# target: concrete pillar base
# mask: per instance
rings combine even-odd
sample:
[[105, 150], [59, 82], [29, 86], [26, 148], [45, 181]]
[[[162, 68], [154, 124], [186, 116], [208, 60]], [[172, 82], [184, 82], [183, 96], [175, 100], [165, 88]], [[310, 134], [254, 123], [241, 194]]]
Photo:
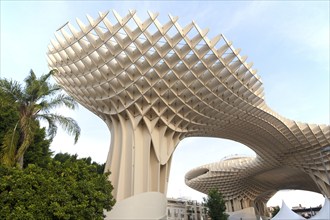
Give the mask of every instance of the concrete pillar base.
[[117, 202], [113, 208], [110, 212], [105, 213], [106, 217], [104, 218], [107, 220], [126, 220], [131, 219], [137, 220], [141, 219], [146, 220], [166, 220], [166, 212], [167, 200], [165, 195], [161, 193], [157, 192], [148, 192], [146, 193], [142, 193]]

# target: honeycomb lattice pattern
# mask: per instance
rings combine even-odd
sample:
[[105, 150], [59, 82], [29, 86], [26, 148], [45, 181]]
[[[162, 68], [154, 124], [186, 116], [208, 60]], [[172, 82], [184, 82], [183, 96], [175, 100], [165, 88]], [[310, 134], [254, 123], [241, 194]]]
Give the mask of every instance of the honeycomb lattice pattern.
[[[193, 22], [184, 27], [179, 26], [178, 17], [169, 16], [168, 23], [162, 24], [157, 20], [158, 14], [149, 12], [149, 16], [145, 21], [140, 20], [135, 11], [130, 11], [124, 18], [114, 11], [112, 17], [106, 13], [100, 13], [96, 20], [87, 15], [88, 25], [77, 19], [78, 29], [68, 23], [55, 33], [56, 40], [52, 40], [47, 54], [49, 66], [58, 70], [54, 76], [57, 82], [80, 103], [106, 121], [112, 131], [112, 144], [107, 166], [112, 171], [115, 184], [126, 185], [122, 199], [139, 192], [152, 190], [166, 192], [169, 167], [161, 168], [168, 163], [179, 140], [189, 136], [206, 136], [226, 138], [243, 143], [255, 151], [258, 156], [255, 160], [248, 158], [224, 162], [209, 168], [211, 172], [192, 178], [186, 178], [187, 185], [204, 192], [211, 186], [221, 186], [227, 199], [265, 200], [276, 190], [289, 185], [284, 179], [273, 184], [265, 178], [271, 170], [287, 172], [287, 178], [296, 178], [290, 185], [296, 188], [304, 188], [321, 192], [330, 197], [330, 188], [326, 176], [326, 169], [330, 170], [330, 158], [325, 156], [322, 164], [320, 150], [330, 144], [330, 129], [328, 125], [315, 125], [300, 123], [283, 118], [271, 110], [264, 102], [262, 82], [250, 63], [246, 63], [247, 57], [241, 55], [223, 35], [219, 35], [210, 40], [206, 36], [209, 30], [202, 30]], [[134, 163], [145, 163], [136, 156], [125, 165], [125, 171], [120, 170], [128, 153], [135, 155], [138, 142], [145, 150], [148, 145], [149, 164], [137, 169]], [[143, 169], [147, 179], [142, 181], [140, 185], [130, 187], [129, 185], [135, 177], [134, 172], [142, 172]], [[132, 175], [123, 177], [121, 172], [132, 172]], [[159, 178], [157, 183], [150, 181], [150, 178]], [[303, 178], [297, 178], [296, 172], [302, 174]], [[154, 165], [159, 168], [151, 169]]]
[[57, 68], [59, 72], [55, 79], [61, 84], [65, 86], [67, 91], [87, 107], [97, 113], [113, 115], [129, 111], [133, 116], [142, 115], [151, 120], [159, 117], [159, 123], [163, 123], [180, 132], [193, 131], [207, 129], [216, 129], [220, 125], [226, 124], [233, 118], [256, 106], [263, 105], [263, 91], [262, 84], [259, 78], [251, 68], [252, 64], [245, 64], [246, 57], [241, 57], [238, 53], [224, 37], [220, 35], [211, 40], [206, 37], [208, 30], [201, 30], [194, 22], [183, 28], [177, 23], [178, 18], [170, 16], [170, 21], [162, 26], [156, 19], [157, 15], [149, 12], [150, 18], [143, 22], [136, 16], [135, 11], [132, 11], [122, 19], [115, 11], [116, 24], [112, 24], [106, 17], [108, 13], [104, 14], [100, 13], [100, 17], [95, 20], [88, 16], [90, 24], [84, 25], [79, 19], [77, 22], [81, 30], [77, 31], [71, 24], [67, 24], [69, 32], [62, 28], [59, 33], [55, 33], [57, 41], [53, 40], [48, 52], [49, 64], [52, 68]]
[[305, 172], [297, 168], [285, 166], [271, 167], [267, 167], [268, 164], [259, 157], [251, 157], [236, 155], [235, 156], [226, 158], [219, 162], [201, 166], [190, 171], [186, 174], [185, 179], [187, 185], [199, 191], [207, 194], [210, 190], [215, 188], [220, 190], [227, 202], [226, 203], [227, 211], [231, 212], [250, 207], [251, 205], [258, 206], [260, 214], [266, 214], [266, 203], [279, 189], [298, 189], [317, 192], [321, 192], [320, 191], [313, 179]]

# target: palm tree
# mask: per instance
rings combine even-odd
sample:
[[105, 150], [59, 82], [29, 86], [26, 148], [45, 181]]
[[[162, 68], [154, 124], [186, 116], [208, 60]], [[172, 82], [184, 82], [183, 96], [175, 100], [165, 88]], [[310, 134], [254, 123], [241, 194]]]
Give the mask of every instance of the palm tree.
[[8, 132], [2, 144], [1, 154], [0, 156], [1, 160], [0, 163], [10, 166], [18, 166], [22, 168], [24, 154], [33, 141], [35, 127], [39, 125], [40, 120], [46, 121], [48, 124], [47, 133], [50, 139], [53, 139], [57, 132], [57, 125], [59, 125], [69, 134], [74, 136], [74, 143], [76, 143], [80, 135], [80, 128], [74, 119], [55, 113], [51, 113], [51, 111], [58, 107], [65, 106], [71, 109], [75, 109], [78, 105], [73, 98], [61, 92], [61, 88], [57, 85], [47, 82], [51, 75], [57, 72], [57, 70], [52, 70], [47, 74], [42, 75], [39, 79], [31, 69], [30, 74], [24, 79], [25, 84], [24, 88], [18, 81], [4, 79], [0, 79], [0, 85], [1, 95], [3, 95], [7, 102], [11, 103], [16, 110], [19, 116], [16, 125]]

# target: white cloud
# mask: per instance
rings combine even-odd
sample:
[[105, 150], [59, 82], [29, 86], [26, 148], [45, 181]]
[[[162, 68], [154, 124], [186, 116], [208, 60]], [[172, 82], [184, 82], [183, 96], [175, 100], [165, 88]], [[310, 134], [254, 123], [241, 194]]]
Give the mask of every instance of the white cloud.
[[325, 62], [329, 64], [329, 20], [329, 16], [318, 14], [319, 15], [309, 16], [293, 17], [289, 20], [284, 23], [280, 26], [278, 26], [276, 31], [279, 35], [277, 36], [291, 44], [295, 44], [290, 48], [294, 48], [296, 54], [307, 54], [308, 58], [324, 65]]
[[263, 21], [262, 17], [266, 14], [267, 14], [267, 10], [271, 8], [272, 4], [273, 3], [264, 1], [263, 2], [257, 1], [249, 1], [242, 7], [238, 7], [237, 9], [233, 11], [233, 15], [230, 17], [226, 19], [228, 21], [225, 28], [224, 27], [223, 32], [228, 32], [232, 30], [238, 31], [239, 30], [243, 28], [245, 29], [243, 30], [249, 29], [249, 26], [253, 26], [257, 23], [262, 23]]

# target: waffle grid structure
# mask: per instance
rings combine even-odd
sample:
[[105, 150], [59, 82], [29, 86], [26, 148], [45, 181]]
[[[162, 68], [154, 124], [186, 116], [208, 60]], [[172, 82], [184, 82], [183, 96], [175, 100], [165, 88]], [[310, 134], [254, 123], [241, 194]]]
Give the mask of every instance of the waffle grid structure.
[[[148, 12], [149, 17], [142, 22], [133, 9], [123, 18], [113, 10], [113, 17], [106, 13], [100, 13], [96, 20], [87, 15], [88, 25], [77, 19], [78, 29], [68, 22], [55, 33], [56, 40], [52, 40], [47, 54], [49, 67], [58, 70], [54, 77], [63, 88], [81, 104], [105, 121], [111, 132], [111, 145], [106, 167], [112, 173], [110, 177], [115, 189], [115, 197], [119, 201], [141, 193], [156, 191], [166, 194], [167, 185], [172, 154], [179, 141], [186, 137], [195, 136], [202, 136], [226, 138], [240, 142], [254, 150], [258, 156], [254, 159], [248, 158], [237, 160], [231, 164], [235, 167], [225, 171], [229, 189], [232, 180], [241, 184], [225, 193], [226, 199], [234, 201], [244, 199], [248, 206], [264, 203], [277, 188], [272, 188], [272, 184], [246, 180], [257, 175], [278, 169], [284, 172], [288, 171], [290, 179], [296, 172], [303, 174], [303, 178], [297, 178], [294, 186], [320, 192], [329, 197], [330, 188], [326, 178], [326, 170], [330, 169], [330, 158], [325, 156], [325, 163], [321, 162], [320, 150], [330, 144], [330, 129], [328, 125], [315, 125], [296, 122], [285, 118], [272, 111], [265, 103], [261, 79], [252, 68], [252, 63], [246, 63], [247, 57], [239, 55], [240, 49], [235, 49], [230, 42], [221, 34], [211, 39], [207, 38], [208, 29], [201, 30], [194, 21], [184, 27], [179, 26], [178, 18], [170, 15], [168, 23], [162, 24], [157, 19], [159, 13]], [[208, 189], [206, 183], [216, 186], [217, 180], [216, 175], [208, 177], [209, 182], [202, 182], [203, 175], [194, 171], [185, 178], [188, 185], [204, 192]]]

